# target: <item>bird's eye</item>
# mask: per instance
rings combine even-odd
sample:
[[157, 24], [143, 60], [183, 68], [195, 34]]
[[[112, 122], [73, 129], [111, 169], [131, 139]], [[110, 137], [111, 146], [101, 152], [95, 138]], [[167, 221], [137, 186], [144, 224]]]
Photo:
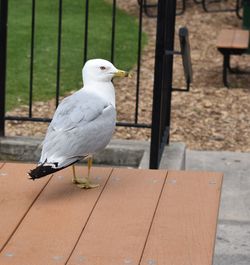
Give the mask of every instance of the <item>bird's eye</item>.
[[107, 68], [105, 66], [101, 66], [100, 68], [101, 70], [105, 70]]

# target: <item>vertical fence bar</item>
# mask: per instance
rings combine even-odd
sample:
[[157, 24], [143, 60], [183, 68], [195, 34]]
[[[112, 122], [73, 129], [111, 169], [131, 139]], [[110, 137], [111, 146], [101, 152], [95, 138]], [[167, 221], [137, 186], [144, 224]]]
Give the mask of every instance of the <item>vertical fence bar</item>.
[[5, 94], [6, 86], [5, 88], [6, 82], [6, 70], [7, 62], [6, 64], [7, 58], [7, 30], [8, 10], [8, 0], [1, 0], [0, 5], [0, 136], [4, 136], [5, 132]]
[[36, 0], [32, 0], [32, 8], [31, 25], [31, 38], [30, 55], [30, 72], [29, 89], [29, 118], [33, 117], [32, 116], [32, 110], [33, 92], [33, 81], [34, 63], [34, 48], [35, 30], [35, 10]]
[[250, 0], [244, 0], [243, 3], [243, 28], [249, 30], [250, 28]]
[[57, 52], [57, 68], [56, 85], [56, 107], [57, 107], [59, 103], [60, 89], [60, 76], [61, 58], [61, 44], [62, 26], [62, 0], [59, 0], [58, 17], [58, 35]]
[[161, 104], [162, 92], [163, 68], [164, 48], [165, 50], [164, 43], [165, 27], [165, 23], [167, 23], [166, 18], [166, 4], [165, 0], [159, 0], [158, 3], [157, 27], [156, 39], [155, 62], [154, 83], [153, 98], [152, 121], [151, 137], [150, 158], [150, 165], [149, 165], [151, 169], [158, 168], [159, 164], [159, 150], [160, 142], [161, 120], [162, 119], [161, 114]]
[[136, 97], [135, 114], [135, 118], [134, 120], [136, 125], [138, 122], [138, 115], [139, 101], [139, 97], [140, 79], [141, 59], [141, 53], [142, 35], [142, 22], [143, 12], [144, 0], [141, 0], [141, 4], [139, 10], [139, 21], [138, 38], [138, 49], [137, 66], [137, 75], [136, 92]]
[[84, 59], [83, 58], [84, 64], [87, 60], [87, 56], [88, 46], [88, 28], [89, 12], [89, 0], [86, 0], [85, 5], [85, 24], [84, 41], [84, 53], [83, 57]]
[[113, 0], [112, 17], [112, 25], [111, 42], [111, 62], [114, 63], [115, 57], [115, 38], [116, 22], [116, 0]]
[[[169, 143], [169, 136], [171, 117], [171, 108], [172, 90], [173, 68], [173, 62], [174, 54], [172, 53], [165, 53], [165, 59], [166, 57], [165, 63], [164, 84], [165, 82], [166, 89], [164, 89], [164, 102], [166, 102], [166, 104], [163, 110], [164, 112], [164, 128], [162, 132], [162, 137], [167, 132], [163, 131], [167, 129], [168, 133], [165, 139], [162, 139], [164, 145]], [[176, 0], [169, 0], [168, 2], [167, 0], [166, 15], [168, 23], [166, 23], [166, 35], [165, 43], [166, 41], [165, 51], [174, 51], [175, 28], [176, 8]]]
[[169, 50], [173, 51], [174, 39], [175, 16], [176, 0], [158, 0], [157, 29], [155, 59], [154, 92], [153, 97], [152, 122], [150, 156], [150, 168], [154, 169], [158, 168], [165, 143], [168, 142], [169, 136], [170, 121], [171, 103], [172, 81], [173, 55], [165, 56], [165, 51]]

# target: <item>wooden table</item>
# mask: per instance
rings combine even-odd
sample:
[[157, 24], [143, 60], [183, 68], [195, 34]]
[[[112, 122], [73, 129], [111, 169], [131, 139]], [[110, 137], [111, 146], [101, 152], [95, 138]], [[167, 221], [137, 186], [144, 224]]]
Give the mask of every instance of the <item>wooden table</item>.
[[227, 76], [228, 70], [230, 74], [231, 73], [244, 73], [241, 71], [237, 71], [231, 68], [230, 61], [230, 56], [233, 55], [240, 55], [246, 53], [248, 49], [249, 45], [249, 32], [248, 30], [236, 29], [224, 29], [220, 31], [220, 32], [217, 39], [217, 45], [216, 43], [217, 48], [223, 55], [223, 82], [226, 87], [229, 87]]
[[[16, 163], [0, 163], [0, 265], [14, 264], [19, 265], [48, 265], [53, 264], [82, 265], [134, 265], [138, 264], [149, 265], [183, 265], [187, 264], [198, 265], [212, 264], [222, 180], [222, 174], [218, 173], [157, 170], [145, 170], [118, 168], [93, 168], [92, 174], [94, 181], [100, 183], [100, 187], [92, 190], [82, 190], [71, 183], [72, 172], [70, 168], [49, 177], [34, 181], [27, 179], [26, 172], [35, 165]], [[77, 167], [78, 176], [86, 172], [86, 168]]]

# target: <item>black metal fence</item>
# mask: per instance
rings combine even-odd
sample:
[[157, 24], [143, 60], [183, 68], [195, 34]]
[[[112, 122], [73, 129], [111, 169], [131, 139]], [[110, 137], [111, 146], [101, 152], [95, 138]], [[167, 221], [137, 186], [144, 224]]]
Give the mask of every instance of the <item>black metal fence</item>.
[[[137, 64], [137, 72], [135, 90], [135, 110], [133, 122], [124, 122], [118, 121], [116, 126], [123, 126], [145, 128], [151, 128], [151, 145], [150, 168], [158, 168], [164, 147], [169, 141], [169, 137], [171, 114], [172, 73], [173, 65], [173, 58], [174, 52], [166, 53], [166, 51], [174, 51], [174, 45], [175, 23], [176, 0], [158, 0], [157, 34], [155, 60], [155, 67], [153, 97], [152, 124], [138, 123], [139, 107], [140, 74], [141, 66], [142, 38], [142, 28], [144, 1], [141, 0], [138, 6], [138, 25]], [[46, 122], [51, 121], [50, 117], [33, 117], [32, 109], [33, 103], [33, 88], [34, 54], [35, 42], [34, 44], [36, 17], [36, 0], [32, 0], [31, 21], [31, 32], [29, 64], [29, 110], [27, 116], [14, 116], [6, 115], [5, 108], [6, 103], [5, 100], [6, 93], [5, 89], [6, 79], [7, 42], [8, 8], [8, 0], [1, 0], [0, 13], [1, 11], [0, 24], [0, 97], [0, 136], [5, 136], [5, 122], [8, 120]], [[59, 103], [60, 87], [61, 52], [62, 34], [62, 21], [63, 11], [62, 6], [63, 0], [58, 0], [58, 22], [57, 45], [56, 83], [56, 107]], [[88, 56], [89, 10], [89, 0], [85, 0], [85, 10], [83, 63], [87, 60]], [[111, 34], [110, 61], [114, 62], [115, 58], [116, 20], [116, 0], [113, 0], [112, 11], [112, 29]]]
[[169, 141], [170, 122], [171, 114], [171, 102], [173, 62], [173, 53], [166, 54], [166, 51], [174, 51], [175, 15], [175, 11], [176, 5], [175, 1], [159, 1], [158, 10], [157, 33], [155, 63], [155, 69], [154, 89], [152, 123], [151, 150], [150, 159], [150, 168], [158, 168], [161, 156], [165, 146]]
[[7, 25], [8, 5], [8, 1], [3, 1], [1, 0], [0, 13], [0, 136], [4, 135], [5, 115], [5, 93], [6, 73], [6, 61], [7, 41]]
[[[6, 58], [7, 26], [8, 4], [8, 0], [1, 0], [1, 36], [1, 54], [0, 71], [1, 89], [1, 102], [0, 131], [0, 135], [4, 135], [4, 120], [11, 120], [45, 122], [49, 122], [51, 118], [41, 118], [33, 117], [32, 112], [33, 97], [34, 55], [35, 44], [34, 46], [35, 31], [36, 11], [36, 0], [32, 0], [31, 29], [30, 52], [29, 86], [29, 115], [25, 117], [9, 116], [5, 116], [4, 112], [5, 106], [5, 88], [6, 66]], [[138, 117], [140, 77], [141, 58], [142, 38], [142, 5], [139, 9], [139, 15], [137, 57], [136, 93], [135, 110], [134, 122], [118, 122], [117, 126], [126, 126], [148, 128], [152, 127], [148, 124], [142, 124], [138, 123]], [[57, 50], [56, 85], [56, 107], [59, 103], [60, 87], [61, 52], [62, 34], [62, 6], [63, 0], [59, 0], [58, 17], [58, 27]], [[83, 59], [84, 64], [88, 58], [88, 44], [89, 6], [90, 0], [85, 0], [85, 20]], [[111, 51], [110, 60], [113, 64], [115, 56], [115, 46], [116, 24], [116, 0], [113, 0], [112, 16], [111, 18], [112, 22], [111, 41], [111, 45], [110, 49]]]
[[202, 0], [202, 6], [205, 12], [211, 12], [215, 13], [220, 12], [235, 12], [238, 18], [241, 19], [242, 19], [242, 12], [243, 2], [244, 0], [223, 1], [220, 0]]

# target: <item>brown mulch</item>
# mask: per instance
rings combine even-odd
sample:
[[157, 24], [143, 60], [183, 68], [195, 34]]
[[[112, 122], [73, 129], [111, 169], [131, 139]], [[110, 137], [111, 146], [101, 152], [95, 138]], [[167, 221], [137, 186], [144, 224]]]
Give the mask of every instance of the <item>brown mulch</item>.
[[[174, 92], [172, 98], [171, 141], [181, 141], [186, 143], [189, 148], [200, 150], [213, 150], [250, 151], [250, 75], [230, 75], [229, 80], [232, 88], [228, 89], [223, 86], [222, 79], [222, 55], [216, 50], [216, 40], [219, 31], [223, 28], [241, 27], [242, 21], [238, 19], [234, 13], [205, 13], [201, 6], [191, 1], [187, 1], [186, 13], [176, 17], [176, 50], [179, 50], [178, 35], [178, 27], [187, 26], [189, 30], [193, 71], [193, 81], [190, 93]], [[143, 16], [143, 29], [148, 35], [148, 43], [143, 52], [141, 69], [139, 111], [139, 123], [151, 123], [152, 92], [154, 73], [154, 54], [156, 19]], [[117, 99], [118, 121], [134, 122], [135, 96], [136, 73], [133, 78], [115, 81]], [[48, 124], [11, 121], [6, 124], [6, 135], [22, 135], [43, 136]], [[125, 139], [141, 139], [146, 140], [150, 139], [150, 129], [141, 129], [117, 127], [114, 137]], [[39, 117], [42, 112], [44, 117], [51, 117], [54, 110], [54, 100], [47, 102], [35, 102], [33, 108], [34, 117]], [[183, 70], [180, 56], [175, 56], [174, 69], [174, 87], [184, 87]], [[119, 0], [117, 5], [131, 14], [138, 15], [137, 1], [133, 0], [124, 1]], [[234, 57], [232, 61], [233, 66], [250, 70], [250, 56]], [[28, 110], [27, 106], [22, 106], [8, 113], [16, 115], [26, 115]]]

